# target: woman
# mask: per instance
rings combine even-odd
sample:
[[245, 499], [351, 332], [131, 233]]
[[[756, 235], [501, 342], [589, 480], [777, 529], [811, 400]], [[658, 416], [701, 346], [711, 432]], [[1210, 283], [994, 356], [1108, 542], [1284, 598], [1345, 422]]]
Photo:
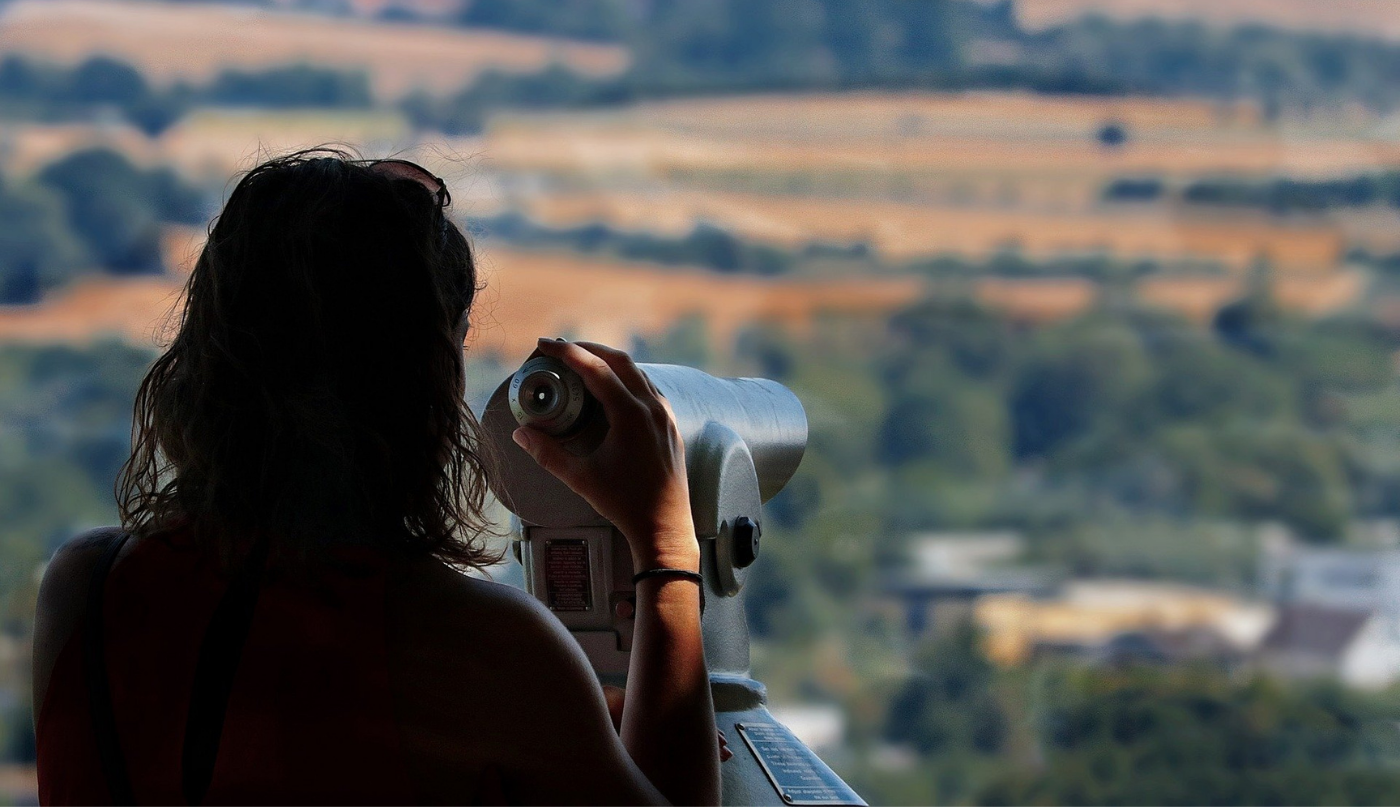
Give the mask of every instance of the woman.
[[[447, 216], [448, 195], [440, 179], [406, 161], [357, 161], [340, 152], [313, 151], [269, 161], [242, 177], [217, 220], [190, 279], [178, 334], [147, 375], [136, 400], [133, 452], [117, 484], [123, 526], [92, 531], [65, 544], [47, 568], [39, 596], [33, 666], [41, 799], [47, 803], [153, 802], [402, 803], [718, 803], [719, 756], [700, 635], [698, 587], [683, 575], [662, 574], [639, 582], [635, 641], [626, 700], [605, 696], [580, 649], [552, 614], [523, 592], [458, 573], [499, 561], [482, 543], [486, 461], [476, 422], [463, 402], [462, 345], [477, 284], [469, 243]], [[664, 401], [626, 355], [598, 345], [541, 340], [539, 350], [577, 369], [616, 426], [595, 453], [577, 459], [544, 434], [523, 428], [515, 439], [626, 534], [638, 569], [698, 570], [699, 550], [690, 520], [682, 444]]]

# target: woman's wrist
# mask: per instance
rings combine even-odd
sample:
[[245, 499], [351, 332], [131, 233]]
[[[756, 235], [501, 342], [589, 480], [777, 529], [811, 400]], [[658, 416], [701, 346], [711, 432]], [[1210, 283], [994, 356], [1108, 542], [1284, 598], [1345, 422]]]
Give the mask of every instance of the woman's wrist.
[[651, 534], [636, 540], [628, 536], [632, 549], [634, 572], [640, 572], [656, 568], [669, 568], [698, 571], [700, 562], [700, 553], [697, 539], [692, 529], [683, 533]]

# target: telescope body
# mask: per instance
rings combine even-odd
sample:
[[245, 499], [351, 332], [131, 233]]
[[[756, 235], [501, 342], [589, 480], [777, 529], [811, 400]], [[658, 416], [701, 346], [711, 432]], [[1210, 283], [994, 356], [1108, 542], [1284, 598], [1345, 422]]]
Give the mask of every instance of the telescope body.
[[[735, 756], [724, 764], [722, 800], [725, 805], [865, 804], [834, 772], [767, 711], [764, 685], [751, 678], [748, 632], [743, 593], [744, 582], [759, 553], [763, 502], [780, 492], [796, 470], [806, 447], [807, 420], [799, 399], [780, 383], [764, 379], [720, 379], [689, 367], [643, 363], [639, 366], [670, 404], [684, 442], [692, 515], [700, 547], [705, 602], [701, 631], [719, 728], [725, 731]], [[601, 412], [601, 408], [564, 400], [580, 388], [561, 362], [543, 370], [534, 358], [517, 374], [501, 384], [478, 411], [497, 467], [490, 480], [493, 493], [517, 517], [519, 533], [513, 547], [523, 567], [527, 589], [553, 611], [580, 644], [602, 683], [626, 686], [636, 600], [631, 553], [625, 537], [582, 498], [532, 460], [510, 437], [535, 402], [558, 399], [571, 412]], [[540, 394], [541, 385], [521, 375], [553, 372], [552, 393]]]
[[[801, 462], [807, 439], [807, 421], [801, 403], [791, 391], [775, 381], [751, 378], [719, 379], [692, 368], [674, 365], [640, 364], [641, 369], [670, 403], [689, 458], [701, 450], [707, 426], [718, 423], [732, 430], [751, 454], [763, 502], [768, 500], [785, 486]], [[491, 443], [506, 454], [493, 485], [493, 493], [525, 523], [541, 526], [580, 526], [586, 524], [607, 525], [586, 501], [537, 464], [509, 438], [519, 424], [508, 401], [511, 384], [508, 380], [492, 395], [481, 418]], [[700, 538], [713, 537], [713, 533], [700, 532]]]

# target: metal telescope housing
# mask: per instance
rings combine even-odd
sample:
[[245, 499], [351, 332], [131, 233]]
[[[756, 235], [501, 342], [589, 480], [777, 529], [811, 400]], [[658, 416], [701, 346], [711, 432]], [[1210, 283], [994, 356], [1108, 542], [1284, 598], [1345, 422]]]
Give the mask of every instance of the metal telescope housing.
[[[783, 489], [801, 463], [808, 436], [805, 411], [794, 393], [773, 380], [750, 378], [720, 379], [690, 367], [641, 363], [640, 368], [671, 405], [685, 447], [692, 516], [700, 544], [705, 593], [702, 633], [719, 729], [726, 731], [735, 756], [722, 765], [724, 805], [865, 804], [839, 777], [766, 710], [766, 689], [751, 677], [748, 628], [744, 604], [744, 582], [759, 556], [763, 504]], [[527, 589], [555, 613], [582, 647], [603, 684], [625, 685], [631, 648], [635, 593], [631, 553], [625, 538], [583, 499], [533, 460], [510, 436], [524, 422], [564, 439], [566, 447], [584, 454], [608, 429], [600, 408], [572, 371], [556, 359], [535, 356], [501, 384], [478, 411], [498, 467], [490, 480], [493, 493], [519, 520], [516, 553], [523, 567]]]

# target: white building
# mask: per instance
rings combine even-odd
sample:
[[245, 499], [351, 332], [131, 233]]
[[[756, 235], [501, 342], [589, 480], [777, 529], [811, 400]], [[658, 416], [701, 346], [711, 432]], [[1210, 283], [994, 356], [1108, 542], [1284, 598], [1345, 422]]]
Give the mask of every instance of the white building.
[[1376, 689], [1384, 688], [1400, 677], [1400, 638], [1395, 629], [1395, 622], [1374, 611], [1304, 604], [1282, 606], [1277, 620], [1263, 641], [1257, 657], [1261, 668], [1282, 677], [1301, 679], [1326, 677], [1335, 678], [1353, 687]]
[[1396, 547], [1398, 535], [1394, 524], [1369, 525], [1369, 547], [1312, 547], [1298, 544], [1281, 531], [1266, 536], [1261, 551], [1260, 581], [1264, 594], [1280, 606], [1277, 620], [1262, 644], [1259, 656], [1260, 666], [1282, 676], [1296, 678], [1334, 676], [1350, 685], [1378, 689], [1400, 679], [1400, 548]]

